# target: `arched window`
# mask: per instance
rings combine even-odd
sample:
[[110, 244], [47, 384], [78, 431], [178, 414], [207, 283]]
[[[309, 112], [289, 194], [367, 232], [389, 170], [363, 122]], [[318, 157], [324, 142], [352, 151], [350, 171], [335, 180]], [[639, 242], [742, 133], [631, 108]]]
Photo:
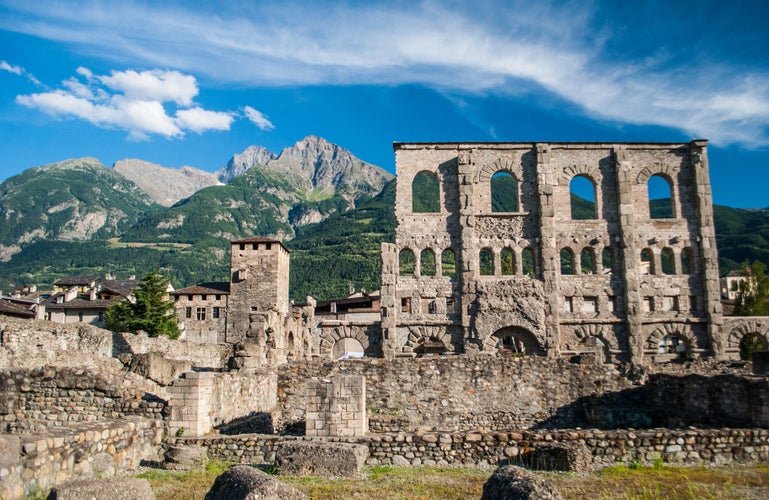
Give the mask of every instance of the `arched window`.
[[595, 189], [595, 185], [587, 176], [579, 175], [572, 178], [570, 182], [571, 218], [575, 220], [588, 220], [597, 218]]
[[641, 251], [641, 274], [650, 275], [655, 274], [653, 258], [653, 254], [651, 250], [646, 248]]
[[609, 247], [604, 247], [602, 251], [602, 265], [604, 274], [608, 274], [613, 271], [614, 259], [613, 250]]
[[695, 264], [693, 250], [689, 247], [687, 247], [682, 250], [681, 257], [681, 274], [695, 274]]
[[514, 274], [515, 267], [514, 264], [514, 256], [513, 251], [509, 248], [503, 248], [500, 254], [500, 274], [505, 275], [510, 275]]
[[535, 266], [534, 251], [529, 247], [527, 247], [522, 250], [521, 254], [521, 258], [522, 270], [523, 274], [531, 277], [535, 277]]
[[417, 174], [414, 179], [412, 185], [412, 212], [417, 213], [433, 213], [440, 212], [440, 195], [439, 182], [437, 176], [430, 172], [425, 171]]
[[413, 252], [410, 249], [406, 248], [400, 251], [399, 256], [399, 276], [413, 276], [415, 268], [415, 257]]
[[663, 248], [661, 252], [661, 263], [662, 273], [666, 275], [670, 275], [675, 274], [674, 263], [674, 251], [670, 248]]
[[686, 355], [687, 347], [685, 341], [685, 339], [675, 334], [667, 335], [658, 342], [658, 347], [657, 352], [660, 354], [676, 354], [680, 356]]
[[436, 272], [436, 266], [435, 253], [430, 249], [423, 249], [420, 255], [420, 272], [422, 276], [435, 276]]
[[581, 264], [581, 274], [595, 274], [596, 271], [595, 254], [593, 249], [589, 247], [586, 247], [582, 249], [580, 256]]
[[649, 206], [649, 210], [650, 218], [657, 219], [674, 218], [672, 199], [672, 187], [670, 181], [661, 175], [657, 174], [650, 177], [647, 183]]
[[567, 247], [563, 247], [560, 252], [561, 274], [565, 275], [569, 275], [574, 274], [574, 255], [571, 249]]
[[741, 340], [739, 345], [740, 349], [740, 358], [743, 360], [751, 360], [754, 352], [758, 351], [765, 350], [767, 346], [764, 338], [759, 334], [754, 332], [746, 334]]
[[454, 251], [449, 248], [443, 251], [441, 255], [441, 266], [442, 276], [452, 278], [456, 276], [456, 260]]
[[518, 183], [516, 179], [511, 173], [500, 171], [493, 175], [490, 181], [492, 212], [519, 212], [518, 187]]
[[494, 275], [493, 254], [491, 249], [485, 248], [480, 251], [479, 257], [480, 275]]

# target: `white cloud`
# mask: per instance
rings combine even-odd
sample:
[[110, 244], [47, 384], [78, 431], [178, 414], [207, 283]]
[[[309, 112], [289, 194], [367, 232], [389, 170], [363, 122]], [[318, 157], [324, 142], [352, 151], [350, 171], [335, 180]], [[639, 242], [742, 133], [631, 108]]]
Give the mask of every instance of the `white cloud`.
[[[72, 43], [91, 53], [97, 52], [121, 61], [132, 60], [149, 66], [176, 68], [222, 82], [255, 86], [417, 83], [452, 92], [514, 94], [520, 87], [544, 89], [583, 108], [590, 115], [623, 123], [671, 126], [722, 143], [768, 144], [769, 114], [760, 112], [769, 106], [769, 71], [759, 58], [755, 69], [737, 66], [726, 58], [696, 57], [696, 45], [667, 42], [657, 53], [634, 56], [634, 49], [616, 46], [613, 30], [629, 30], [625, 19], [602, 25], [594, 23], [601, 2], [476, 2], [470, 7], [461, 2], [429, 0], [411, 3], [389, 2], [324, 4], [295, 2], [217, 2], [214, 11], [198, 6], [193, 10], [181, 2], [148, 3], [140, 1], [103, 4], [97, 0], [77, 5], [24, 3], [0, 20], [0, 28]], [[122, 71], [99, 77], [103, 85], [130, 98], [170, 102], [189, 108], [198, 92], [195, 79], [175, 71]], [[246, 110], [246, 116], [259, 126]]]
[[[210, 130], [230, 130], [234, 113], [207, 110], [193, 104], [192, 98], [199, 93], [195, 77], [175, 71], [112, 71], [109, 76], [95, 75], [87, 68], [79, 67], [76, 72], [87, 81], [72, 77], [62, 81], [62, 88], [51, 91], [17, 96], [16, 101], [22, 105], [40, 110], [52, 116], [82, 119], [100, 127], [127, 130], [131, 139], [144, 140], [155, 134], [170, 138], [184, 137], [185, 131], [200, 133]], [[167, 102], [175, 103], [177, 107], [172, 117], [165, 106]]]
[[185, 109], [177, 111], [176, 116], [176, 122], [180, 127], [200, 133], [209, 130], [229, 130], [230, 126], [234, 119], [231, 113], [205, 110], [199, 107]]
[[274, 126], [268, 118], [262, 113], [254, 108], [250, 106], [245, 106], [244, 111], [248, 119], [252, 122], [261, 130], [266, 131], [273, 130]]
[[17, 75], [21, 75], [23, 71], [23, 70], [24, 69], [19, 66], [14, 65], [10, 65], [9, 63], [4, 60], [0, 61], [0, 70], [3, 70]]

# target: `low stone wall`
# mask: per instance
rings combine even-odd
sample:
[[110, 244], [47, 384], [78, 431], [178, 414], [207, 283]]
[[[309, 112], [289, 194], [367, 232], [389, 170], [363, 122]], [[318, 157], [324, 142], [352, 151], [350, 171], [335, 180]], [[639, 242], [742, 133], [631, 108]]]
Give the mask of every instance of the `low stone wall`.
[[[698, 464], [760, 463], [769, 460], [769, 429], [651, 429], [610, 431], [598, 430], [576, 430], [415, 434], [411, 433], [396, 433], [378, 434], [357, 438], [327, 438], [326, 441], [362, 444], [369, 447], [368, 465], [418, 466], [423, 465], [490, 467], [508, 463], [527, 463], [530, 454], [539, 447], [556, 442], [584, 445], [591, 455], [593, 468], [622, 463], [652, 463], [660, 460], [667, 463]], [[207, 449], [209, 457], [239, 463], [274, 465], [277, 450], [282, 442], [311, 438], [250, 434], [234, 436], [215, 435], [196, 438], [169, 438], [169, 445], [199, 445]]]
[[159, 420], [129, 417], [124, 419], [75, 424], [68, 427], [52, 427], [32, 435], [25, 434], [19, 435], [0, 434], [0, 456], [0, 485], [3, 499], [20, 499], [70, 480], [114, 476], [118, 473], [136, 468], [142, 460], [157, 460], [163, 434], [163, 423]]
[[579, 364], [533, 356], [521, 357], [496, 357], [463, 355], [427, 358], [410, 358], [389, 360], [368, 358], [336, 362], [298, 362], [279, 368], [278, 388], [281, 413], [278, 428], [282, 429], [305, 419], [305, 402], [301, 390], [304, 381], [313, 378], [328, 379], [337, 375], [363, 375], [366, 379], [366, 398], [370, 429], [379, 432], [409, 431], [437, 429], [450, 431], [528, 428], [551, 419], [560, 408], [564, 409], [552, 423], [552, 427], [573, 427], [579, 425], [577, 417], [567, 406], [580, 397], [632, 388], [634, 384], [621, 376], [614, 365]]
[[132, 378], [125, 374], [99, 373], [82, 369], [45, 367], [33, 369], [0, 370], [0, 418], [4, 432], [18, 433], [44, 431], [50, 427], [136, 415], [152, 418], [159, 418], [166, 402], [147, 392]]

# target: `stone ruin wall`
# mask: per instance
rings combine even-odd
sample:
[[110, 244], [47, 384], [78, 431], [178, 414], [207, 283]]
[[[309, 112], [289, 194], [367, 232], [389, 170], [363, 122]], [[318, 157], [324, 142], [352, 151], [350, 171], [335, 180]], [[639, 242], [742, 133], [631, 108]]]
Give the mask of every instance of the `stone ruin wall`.
[[[657, 342], [671, 334], [685, 342], [688, 357], [726, 356], [719, 295], [717, 261], [705, 140], [678, 144], [518, 143], [424, 143], [395, 145], [398, 182], [395, 209], [398, 223], [395, 243], [382, 245], [382, 312], [383, 350], [386, 357], [412, 354], [414, 346], [428, 339], [441, 341], [449, 352], [495, 352], [499, 335], [516, 329], [535, 351], [552, 356], [577, 354], [584, 339], [591, 336], [603, 342], [611, 361], [666, 361], [668, 357], [658, 355]], [[491, 213], [490, 178], [497, 172], [511, 173], [518, 182], [519, 212]], [[422, 171], [437, 176], [440, 189], [440, 211], [436, 213], [412, 212], [412, 181]], [[595, 187], [596, 219], [572, 220], [569, 183], [576, 175], [589, 179]], [[669, 181], [673, 218], [653, 219], [649, 215], [647, 180], [655, 174]], [[457, 276], [453, 279], [441, 276], [440, 252], [450, 248], [457, 258]], [[413, 251], [416, 262], [414, 276], [399, 276], [398, 254], [405, 249]], [[485, 248], [492, 250], [495, 270], [493, 277], [479, 274], [479, 252]], [[435, 276], [428, 276], [420, 267], [420, 252], [431, 249], [437, 262]], [[514, 274], [500, 275], [500, 251], [509, 247], [514, 255]], [[580, 252], [586, 248], [594, 252], [595, 274], [580, 274]], [[574, 256], [575, 274], [561, 275], [560, 250], [569, 248]], [[535, 277], [523, 275], [521, 254], [527, 248], [534, 253]], [[673, 274], [661, 273], [661, 251], [673, 251]], [[651, 251], [654, 274], [642, 273], [641, 250]], [[604, 249], [611, 251], [613, 264], [604, 270], [600, 258]], [[690, 256], [692, 271], [683, 273], [684, 254]], [[434, 302], [429, 311], [424, 304]], [[446, 305], [452, 299], [454, 310]], [[643, 310], [650, 303], [653, 311]]]

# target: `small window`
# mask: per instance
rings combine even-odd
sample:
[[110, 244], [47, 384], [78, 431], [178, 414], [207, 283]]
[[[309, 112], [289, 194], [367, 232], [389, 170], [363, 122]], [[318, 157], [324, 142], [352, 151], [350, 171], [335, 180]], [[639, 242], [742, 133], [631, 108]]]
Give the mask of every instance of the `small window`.
[[662, 273], [666, 275], [671, 275], [675, 273], [674, 264], [674, 259], [675, 259], [673, 250], [670, 248], [662, 248], [660, 259], [661, 263]]
[[582, 313], [593, 314], [597, 312], [597, 297], [584, 297], [582, 305]]
[[455, 309], [455, 302], [454, 298], [447, 298], [446, 300], [446, 304], [447, 314], [453, 314], [456, 312]]
[[252, 245], [252, 249], [256, 251], [257, 249], [258, 251], [258, 245], [257, 243], [253, 243]]
[[439, 182], [437, 176], [430, 172], [420, 172], [415, 177], [412, 184], [412, 213], [435, 213], [440, 212], [440, 193]]
[[685, 353], [686, 349], [685, 344], [677, 335], [666, 335], [658, 344], [658, 354], [681, 354]]
[[189, 318], [188, 319], [192, 317], [192, 307], [186, 307], [185, 310], [185, 318]]
[[200, 307], [196, 308], [196, 318], [197, 320], [202, 321], [206, 320], [206, 308], [204, 307]]
[[436, 266], [435, 253], [430, 249], [423, 249], [420, 255], [420, 272], [422, 276], [435, 276], [436, 272]]
[[699, 310], [699, 306], [698, 297], [695, 295], [691, 295], [689, 298], [689, 303], [690, 311], [692, 312], [696, 312]]
[[213, 307], [212, 310], [212, 319], [219, 319], [220, 317], [220, 307]]
[[694, 259], [693, 250], [689, 247], [687, 247], [682, 250], [681, 257], [681, 274], [694, 274]]
[[253, 306], [250, 306], [250, 311], [253, 312], [258, 312], [258, 308], [259, 307], [251, 305]]
[[573, 297], [564, 297], [563, 306], [563, 312], [569, 313], [573, 312]]
[[514, 274], [514, 255], [512, 249], [508, 248], [503, 248], [500, 254], [500, 270], [502, 275], [510, 275]]
[[572, 178], [570, 184], [571, 218], [575, 220], [586, 220], [597, 219], [595, 189], [595, 185], [587, 176], [579, 175]]
[[221, 295], [217, 294], [216, 296], [215, 294], [215, 300], [220, 301], [221, 299]]
[[521, 255], [521, 259], [522, 269], [523, 274], [531, 277], [535, 277], [535, 266], [534, 255], [533, 250], [529, 247], [522, 249]]
[[239, 245], [239, 249], [241, 250], [245, 250], [245, 245], [244, 243], [240, 243]]
[[519, 212], [518, 189], [518, 183], [514, 176], [507, 172], [499, 171], [493, 175], [490, 181], [492, 212]]
[[672, 201], [672, 189], [670, 181], [661, 175], [657, 174], [650, 177], [647, 183], [650, 219], [665, 219], [674, 217]]
[[654, 274], [653, 252], [647, 248], [641, 251], [641, 274], [648, 275]]
[[610, 247], [604, 247], [601, 254], [602, 260], [602, 266], [604, 274], [608, 274], [612, 273], [614, 264], [613, 251]]
[[436, 314], [436, 301], [434, 300], [432, 300], [428, 302], [428, 308], [427, 306], [428, 312], [428, 314]]
[[648, 296], [643, 298], [643, 308], [645, 312], [654, 312], [655, 308], [654, 307], [654, 297], [650, 296]]
[[609, 312], [613, 313], [618, 310], [617, 309], [617, 297], [615, 296], [609, 296], [608, 298], [607, 305]]
[[679, 300], [677, 296], [664, 296], [663, 299], [663, 310], [670, 312], [679, 310]]
[[78, 314], [78, 318], [79, 322], [83, 322], [84, 318], [84, 316], [83, 312], [79, 312]]
[[442, 276], [452, 278], [456, 276], [456, 263], [455, 254], [452, 249], [448, 248], [443, 251], [441, 255], [441, 268]]
[[580, 256], [581, 264], [581, 274], [595, 274], [596, 269], [595, 262], [595, 256], [594, 251], [591, 247], [586, 247], [582, 249]]
[[174, 297], [174, 302], [178, 302], [180, 300], [180, 296], [176, 295]]
[[480, 275], [494, 275], [493, 256], [491, 249], [485, 248], [480, 251], [479, 257]]
[[271, 243], [266, 243], [265, 248], [267, 250], [271, 250]]
[[201, 296], [201, 300], [203, 301], [207, 301], [207, 296], [206, 294], [202, 294]]
[[410, 249], [406, 248], [407, 249], [402, 249], [399, 253], [399, 275], [402, 276], [410, 277], [414, 275], [415, 267], [415, 260], [414, 253]]
[[187, 298], [188, 301], [193, 301], [193, 295], [188, 295]]
[[574, 274], [574, 255], [571, 249], [567, 247], [561, 249], [560, 253], [561, 275], [570, 275]]
[[404, 313], [411, 313], [411, 298], [401, 298], [401, 312]]

